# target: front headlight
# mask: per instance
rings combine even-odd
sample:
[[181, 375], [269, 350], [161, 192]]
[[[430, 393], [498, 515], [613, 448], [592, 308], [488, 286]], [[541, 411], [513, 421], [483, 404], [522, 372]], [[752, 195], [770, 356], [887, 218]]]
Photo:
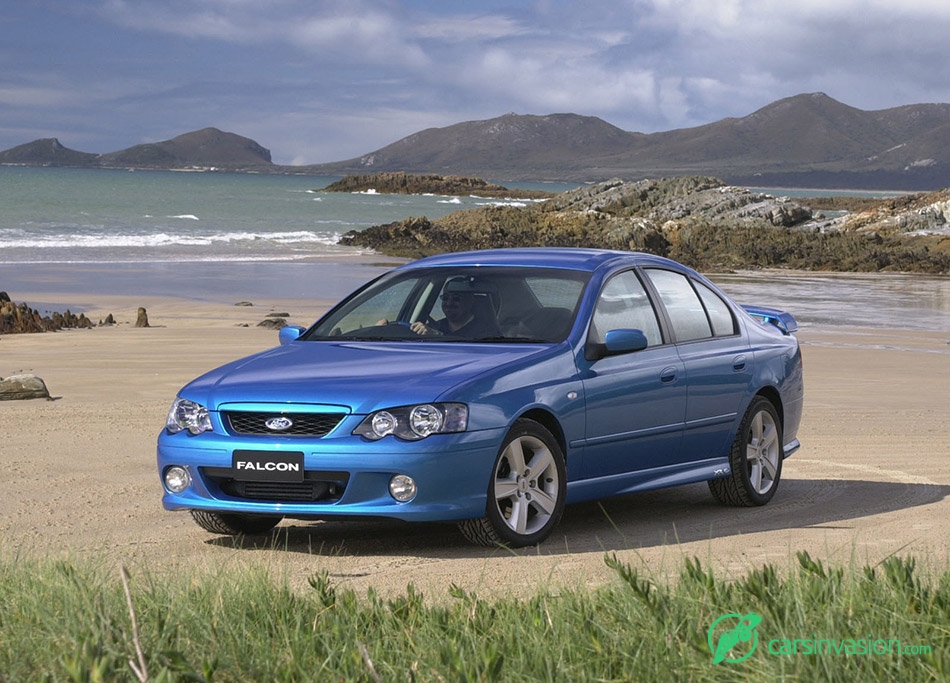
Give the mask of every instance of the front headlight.
[[169, 412], [166, 423], [166, 428], [171, 434], [186, 430], [195, 435], [205, 431], [211, 431], [212, 427], [208, 410], [204, 406], [186, 399], [176, 398]]
[[465, 431], [467, 427], [468, 411], [466, 404], [454, 403], [433, 403], [398, 407], [375, 412], [368, 415], [352, 433], [373, 440], [378, 440], [390, 434], [405, 440], [418, 440], [437, 433], [453, 433]]

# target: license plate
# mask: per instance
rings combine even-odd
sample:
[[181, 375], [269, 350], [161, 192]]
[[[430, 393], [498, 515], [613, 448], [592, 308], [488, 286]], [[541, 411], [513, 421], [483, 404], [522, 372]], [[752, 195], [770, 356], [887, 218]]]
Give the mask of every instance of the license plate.
[[261, 451], [235, 450], [232, 457], [232, 467], [235, 479], [249, 481], [272, 481], [299, 482], [304, 480], [304, 454], [300, 452], [283, 452]]

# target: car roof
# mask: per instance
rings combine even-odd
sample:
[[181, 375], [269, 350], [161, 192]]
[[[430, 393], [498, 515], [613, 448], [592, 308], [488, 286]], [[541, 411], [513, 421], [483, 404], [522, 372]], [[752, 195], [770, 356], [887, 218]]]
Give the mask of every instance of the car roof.
[[511, 248], [449, 253], [427, 257], [406, 265], [402, 268], [454, 266], [497, 266], [561, 268], [592, 272], [605, 265], [617, 261], [621, 261], [630, 265], [674, 265], [679, 268], [684, 267], [668, 259], [645, 253], [583, 248], [551, 247], [539, 247], [535, 248]]

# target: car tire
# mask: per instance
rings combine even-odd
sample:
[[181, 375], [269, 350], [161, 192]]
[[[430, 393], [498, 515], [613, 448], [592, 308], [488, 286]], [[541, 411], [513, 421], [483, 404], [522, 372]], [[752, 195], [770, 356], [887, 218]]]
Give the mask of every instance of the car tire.
[[266, 533], [275, 527], [281, 520], [282, 516], [247, 515], [232, 513], [223, 513], [200, 510], [190, 510], [191, 514], [195, 522], [202, 528], [211, 533], [227, 535], [253, 535]]
[[558, 524], [564, 509], [566, 493], [566, 470], [564, 454], [558, 442], [548, 430], [538, 423], [528, 419], [518, 419], [508, 433], [493, 466], [488, 488], [485, 517], [460, 521], [459, 528], [467, 539], [478, 545], [520, 547], [537, 544], [544, 540]]
[[747, 409], [733, 443], [729, 457], [731, 472], [727, 477], [709, 480], [708, 484], [711, 492], [718, 501], [726, 505], [744, 507], [762, 506], [769, 502], [777, 490], [782, 472], [783, 450], [783, 437], [781, 421], [775, 408], [769, 400], [757, 395]]

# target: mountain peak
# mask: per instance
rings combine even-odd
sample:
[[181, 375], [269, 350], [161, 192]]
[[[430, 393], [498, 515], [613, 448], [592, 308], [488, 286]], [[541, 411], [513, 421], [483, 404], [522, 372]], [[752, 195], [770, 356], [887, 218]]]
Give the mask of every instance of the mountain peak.
[[211, 127], [186, 133], [166, 141], [138, 145], [102, 156], [101, 165], [111, 167], [198, 168], [221, 168], [231, 170], [247, 170], [271, 165], [271, 152], [253, 140]]
[[69, 149], [62, 145], [58, 139], [54, 137], [40, 139], [0, 152], [0, 164], [37, 165], [83, 167], [95, 165], [98, 155]]

